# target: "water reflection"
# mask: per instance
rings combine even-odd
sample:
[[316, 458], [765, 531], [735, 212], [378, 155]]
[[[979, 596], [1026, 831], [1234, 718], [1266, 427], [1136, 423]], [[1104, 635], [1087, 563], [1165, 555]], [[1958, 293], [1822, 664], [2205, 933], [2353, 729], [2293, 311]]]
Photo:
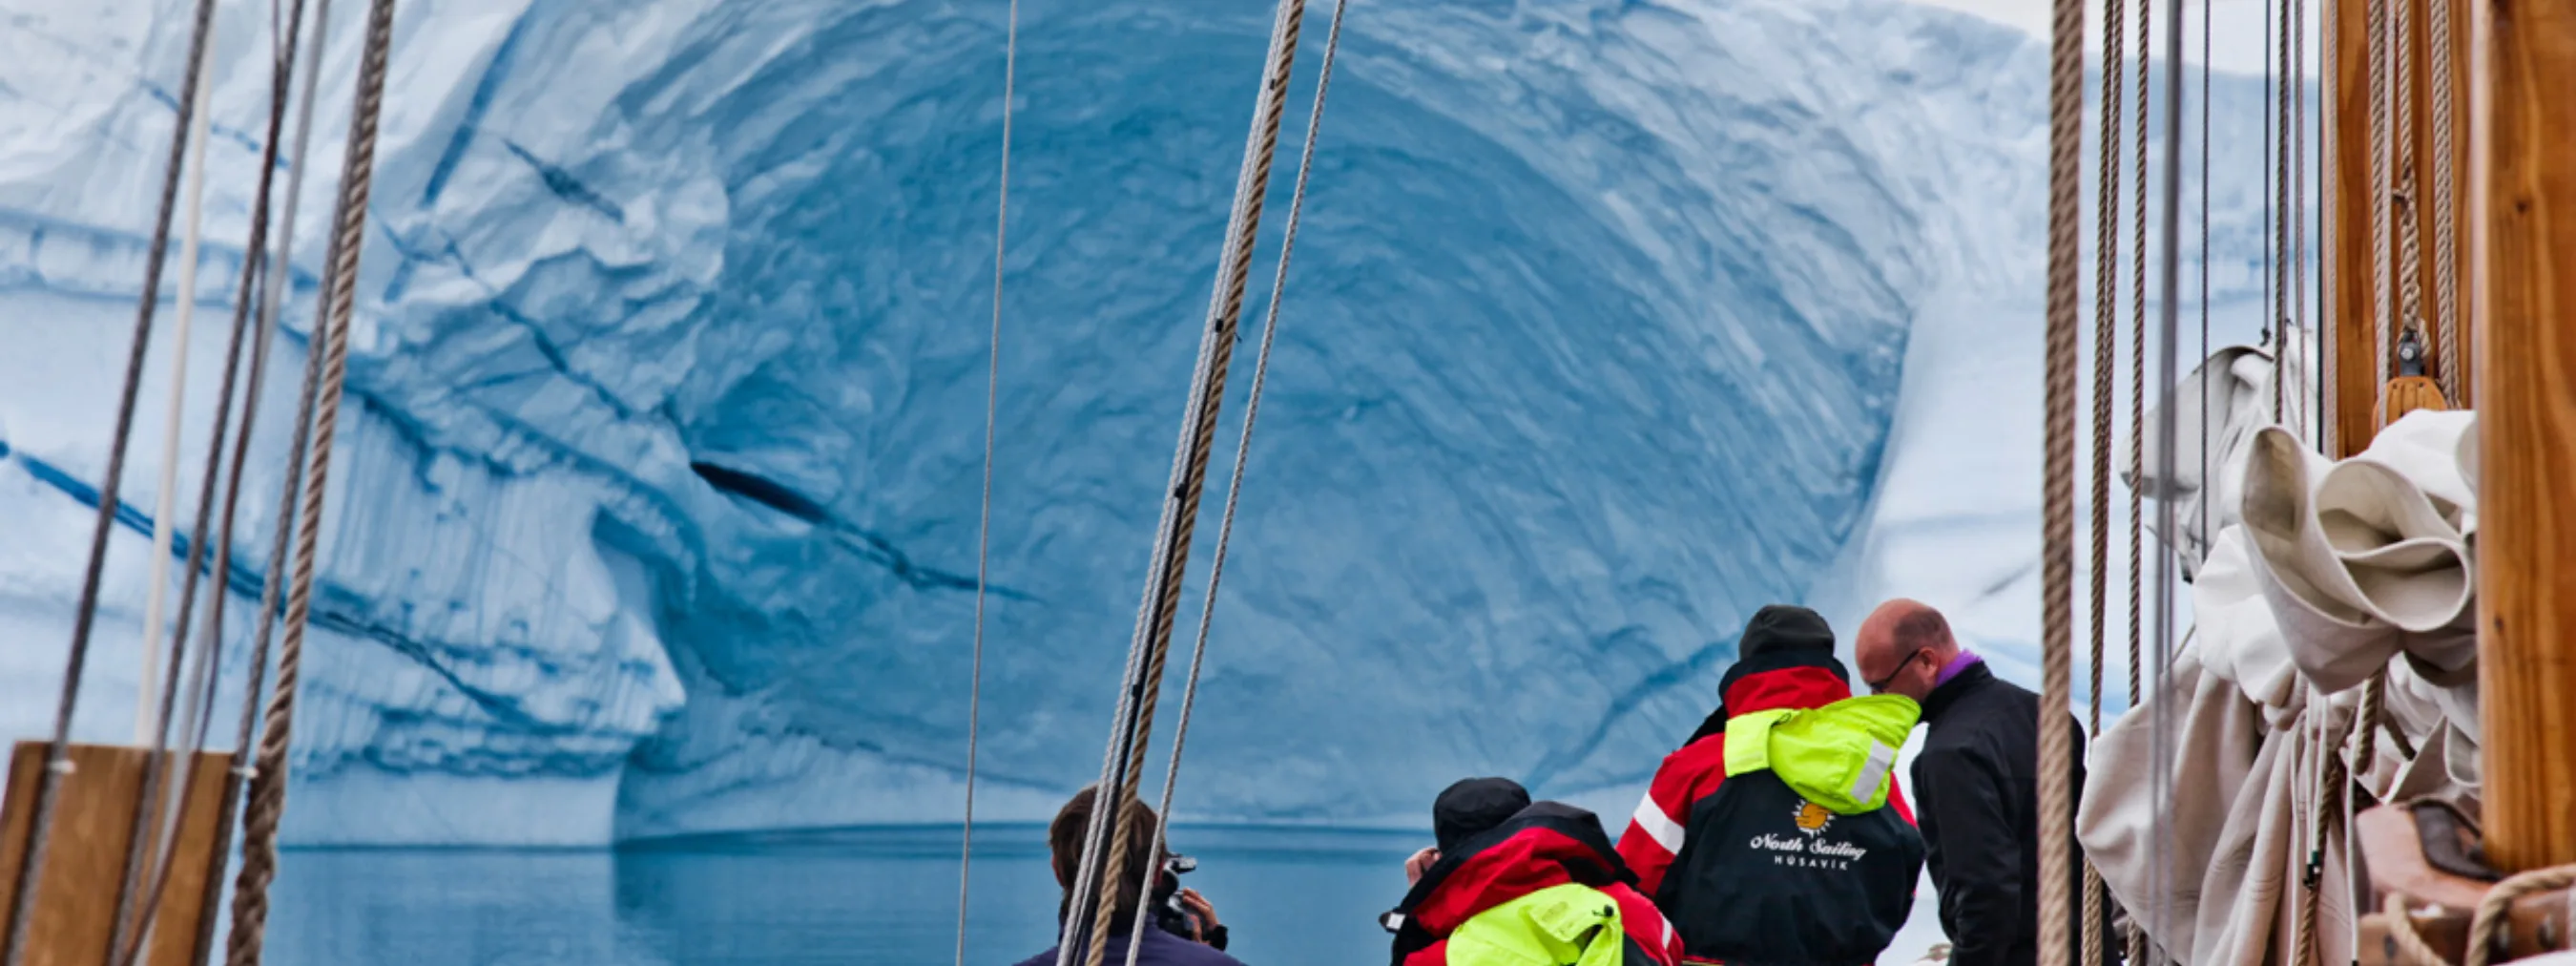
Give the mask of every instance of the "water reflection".
[[[621, 851], [322, 850], [290, 852], [283, 865], [269, 937], [270, 962], [285, 966], [446, 964], [617, 966], [782, 966], [846, 962], [937, 963], [953, 960], [957, 935], [957, 830], [932, 828], [700, 839]], [[1372, 919], [1403, 891], [1400, 862], [1419, 836], [1376, 833], [1186, 828], [1175, 831], [1175, 845], [1202, 858], [1191, 884], [1212, 896], [1233, 933], [1236, 955], [1255, 963], [1374, 962], [1386, 956], [1386, 938]], [[969, 963], [1009, 964], [1049, 945], [1057, 891], [1047, 867], [1042, 827], [978, 828], [967, 948]]]

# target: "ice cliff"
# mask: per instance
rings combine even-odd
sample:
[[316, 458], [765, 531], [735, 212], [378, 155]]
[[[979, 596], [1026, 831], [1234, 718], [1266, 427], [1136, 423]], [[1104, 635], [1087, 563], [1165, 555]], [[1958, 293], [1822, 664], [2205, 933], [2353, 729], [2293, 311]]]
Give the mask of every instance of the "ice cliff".
[[[2029, 37], [1970, 18], [1873, 0], [1441, 2], [1355, 3], [1333, 93], [1180, 798], [1185, 815], [1245, 821], [1412, 822], [1433, 789], [1462, 772], [1518, 774], [1559, 795], [1630, 786], [1702, 715], [1742, 618], [1774, 599], [1853, 602], [1912, 578], [1971, 605], [1962, 625], [2002, 645], [2029, 640], [2044, 53]], [[360, 295], [357, 349], [335, 466], [288, 829], [296, 842], [581, 843], [698, 831], [956, 819], [965, 723], [1002, 69], [1002, 2], [419, 0], [401, 6]], [[1267, 4], [1025, 3], [1002, 358], [982, 767], [988, 815], [1033, 818], [1096, 770], [1267, 29]], [[0, 730], [31, 735], [49, 721], [187, 37], [183, 1], [0, 4]], [[266, 111], [266, 4], [223, 0], [191, 413], [206, 418]], [[167, 321], [152, 362], [81, 733], [119, 739], [131, 705], [167, 356]], [[361, 5], [339, 3], [296, 257], [301, 289], [267, 396], [246, 533], [267, 530], [346, 110]], [[237, 593], [266, 575], [265, 535], [241, 540]], [[1318, 20], [1300, 57], [1294, 131], [1322, 48]], [[2221, 250], [2260, 250], [2249, 228]]]

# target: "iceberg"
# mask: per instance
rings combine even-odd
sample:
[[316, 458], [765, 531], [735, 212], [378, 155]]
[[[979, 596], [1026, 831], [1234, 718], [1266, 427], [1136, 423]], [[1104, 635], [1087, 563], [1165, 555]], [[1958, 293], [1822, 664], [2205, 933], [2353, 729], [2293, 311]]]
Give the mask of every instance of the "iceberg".
[[[1351, 11], [1176, 807], [1185, 820], [1414, 826], [1433, 791], [1461, 773], [1519, 774], [1545, 795], [1627, 797], [1704, 712], [1741, 620], [1764, 602], [1813, 599], [1847, 609], [1924, 569], [1966, 586], [2009, 579], [2033, 557], [2045, 52], [2028, 35], [1962, 15], [1877, 0], [1576, 0], [1540, 5], [1434, 0]], [[738, 830], [958, 820], [966, 739], [1005, 27], [1002, 3], [419, 0], [399, 13], [295, 752], [290, 843], [572, 845]], [[1035, 820], [1096, 772], [1269, 23], [1257, 4], [1191, 10], [1127, 1], [1025, 5], [1004, 296], [978, 816]], [[136, 11], [18, 2], [0, 42], [0, 634], [0, 731], [26, 737], [49, 727], [186, 41], [188, 3], [144, 0]], [[264, 398], [231, 587], [236, 635], [253, 619], [348, 107], [358, 6], [338, 5], [293, 269], [298, 284]], [[242, 255], [267, 101], [266, 5], [220, 0], [202, 286], [155, 296], [225, 305]], [[136, 689], [154, 474], [129, 471], [78, 734], [118, 741]], [[1968, 630], [1993, 641], [2036, 641], [2027, 588], [1990, 594]], [[223, 326], [201, 325], [189, 346], [155, 342], [144, 398], [159, 398], [172, 352], [219, 367]], [[1309, 30], [1286, 129], [1299, 131], [1323, 34]], [[190, 423], [179, 513], [190, 518], [206, 426]], [[143, 406], [131, 466], [157, 452], [159, 405]], [[1281, 214], [1273, 214], [1254, 278], [1266, 284]], [[195, 378], [188, 412], [211, 413], [212, 379]], [[2251, 230], [2221, 237], [2227, 253], [2260, 252]], [[1946, 563], [1923, 540], [1973, 548]]]

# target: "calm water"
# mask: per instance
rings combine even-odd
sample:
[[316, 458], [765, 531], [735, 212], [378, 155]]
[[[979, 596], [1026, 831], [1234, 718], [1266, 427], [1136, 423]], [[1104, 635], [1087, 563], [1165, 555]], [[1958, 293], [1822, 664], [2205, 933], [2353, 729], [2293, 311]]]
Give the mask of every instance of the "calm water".
[[[612, 852], [318, 850], [287, 853], [276, 889], [268, 961], [283, 966], [698, 964], [929, 964], [953, 962], [957, 929], [958, 831], [952, 828], [852, 831], [788, 837], [732, 838]], [[1402, 859], [1426, 837], [1378, 833], [1179, 828], [1173, 834], [1174, 847], [1201, 859], [1186, 881], [1209, 896], [1232, 933], [1231, 952], [1253, 964], [1384, 962], [1388, 940], [1373, 919], [1403, 893]], [[978, 827], [967, 949], [969, 963], [1009, 964], [1050, 945], [1058, 891], [1047, 868], [1042, 827]]]

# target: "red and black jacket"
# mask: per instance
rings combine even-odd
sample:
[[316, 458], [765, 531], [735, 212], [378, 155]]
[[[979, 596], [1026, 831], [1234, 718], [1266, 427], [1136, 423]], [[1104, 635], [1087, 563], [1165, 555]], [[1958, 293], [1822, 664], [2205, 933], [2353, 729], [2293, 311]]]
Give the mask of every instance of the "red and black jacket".
[[1837, 837], [1854, 837], [1866, 847], [1867, 863], [1829, 862], [1793, 869], [1773, 867], [1739, 846], [1772, 828], [1792, 838], [1804, 800], [1768, 771], [1751, 772], [1730, 781], [1726, 776], [1724, 721], [1734, 715], [1774, 709], [1815, 709], [1851, 697], [1847, 674], [1830, 653], [1770, 652], [1738, 663], [1722, 686], [1723, 703], [1686, 745], [1666, 758], [1617, 846], [1622, 858], [1639, 876], [1639, 889], [1674, 918], [1694, 962], [1821, 964], [1833, 966], [1871, 962], [1907, 918], [1924, 848], [1900, 787], [1891, 788], [1888, 805], [1876, 812], [1833, 820]]
[[1541, 801], [1529, 806], [1495, 828], [1472, 837], [1427, 870], [1392, 914], [1394, 966], [1445, 966], [1448, 936], [1477, 914], [1547, 888], [1574, 883], [1599, 890], [1617, 902], [1625, 938], [1625, 966], [1678, 966], [1683, 948], [1678, 934], [1645, 895], [1635, 888], [1636, 877], [1623, 862], [1593, 813], [1557, 802]]

